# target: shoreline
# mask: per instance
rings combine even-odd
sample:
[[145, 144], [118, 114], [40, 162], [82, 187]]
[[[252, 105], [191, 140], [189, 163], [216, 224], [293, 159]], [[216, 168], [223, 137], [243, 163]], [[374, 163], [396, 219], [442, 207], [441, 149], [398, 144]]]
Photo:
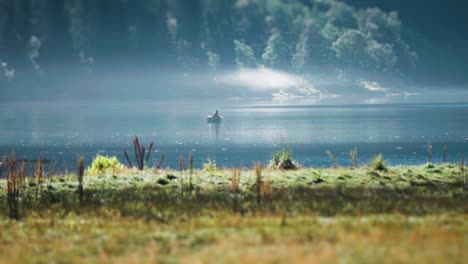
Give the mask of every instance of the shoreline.
[[[329, 149], [334, 155], [338, 164], [345, 167], [350, 166], [350, 151], [356, 147], [358, 150], [357, 165], [366, 167], [378, 153], [382, 153], [387, 164], [394, 166], [417, 166], [427, 164], [428, 158], [427, 141], [403, 143], [398, 142], [354, 144], [350, 143], [334, 144], [317, 143], [311, 144], [290, 144], [286, 147], [292, 150], [293, 159], [304, 168], [328, 168], [333, 165], [326, 153]], [[239, 144], [235, 143], [205, 144], [162, 144], [157, 142], [151, 154], [151, 158], [148, 165], [152, 166], [158, 162], [160, 156], [165, 153], [166, 158], [163, 165], [164, 168], [178, 168], [179, 156], [192, 154], [194, 158], [194, 167], [200, 169], [208, 159], [215, 159], [219, 166], [227, 168], [251, 167], [254, 163], [259, 162], [263, 164], [268, 164], [274, 152], [278, 150], [281, 144]], [[37, 160], [41, 152], [44, 160], [55, 161], [57, 170], [63, 172], [75, 170], [77, 154], [83, 154], [85, 158], [85, 163], [90, 164], [97, 154], [103, 155], [116, 156], [121, 163], [128, 164], [123, 154], [123, 149], [133, 149], [132, 145], [114, 145], [94, 145], [88, 146], [84, 145], [70, 146], [6, 146], [0, 145], [0, 158], [14, 150], [19, 159], [32, 161]], [[446, 162], [459, 163], [463, 157], [468, 157], [468, 142], [457, 142], [447, 143], [435, 141], [431, 141], [432, 151], [432, 163], [437, 164], [444, 164], [444, 145], [447, 149]], [[150, 141], [146, 138], [142, 140]]]

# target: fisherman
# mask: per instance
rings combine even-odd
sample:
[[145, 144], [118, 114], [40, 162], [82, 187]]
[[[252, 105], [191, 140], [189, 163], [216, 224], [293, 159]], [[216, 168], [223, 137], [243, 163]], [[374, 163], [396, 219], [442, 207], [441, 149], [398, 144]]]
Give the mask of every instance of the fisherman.
[[212, 117], [213, 118], [220, 118], [218, 111], [217, 109], [213, 114]]

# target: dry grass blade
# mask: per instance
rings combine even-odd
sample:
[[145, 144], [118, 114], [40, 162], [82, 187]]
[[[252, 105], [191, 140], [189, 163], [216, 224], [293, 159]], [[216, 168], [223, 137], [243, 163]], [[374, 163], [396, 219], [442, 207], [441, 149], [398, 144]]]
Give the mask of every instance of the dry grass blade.
[[446, 145], [444, 143], [443, 150], [443, 163], [446, 163], [447, 149]]
[[181, 172], [185, 171], [186, 167], [185, 166], [185, 160], [183, 155], [180, 155], [179, 158], [179, 167], [180, 171], [183, 171]]
[[145, 147], [142, 146], [140, 150], [140, 155], [139, 159], [140, 157], [139, 164], [139, 170], [143, 170], [144, 168], [145, 163], [144, 160], [145, 151]]
[[10, 158], [6, 157], [5, 159], [5, 166], [7, 169], [6, 181], [7, 185], [7, 205], [9, 210], [9, 214], [10, 218], [15, 219], [19, 219], [20, 215], [19, 208], [19, 204], [21, 193], [22, 188], [24, 184], [25, 176], [25, 163], [23, 162], [21, 166], [17, 169], [17, 164], [16, 155], [13, 153]]
[[142, 153], [141, 155], [142, 150], [140, 146], [138, 137], [136, 136], [135, 136], [133, 141], [134, 147], [135, 156], [137, 164], [137, 167], [140, 171], [143, 167], [142, 162]]
[[193, 174], [193, 168], [194, 164], [193, 155], [192, 153], [189, 153], [189, 186], [190, 190], [193, 190], [192, 178]]
[[234, 168], [233, 173], [231, 180], [231, 192], [234, 194], [238, 194], [239, 192], [239, 187], [240, 175], [240, 171], [239, 169], [235, 169]]
[[260, 206], [262, 197], [262, 187], [263, 183], [262, 178], [262, 174], [263, 166], [259, 163], [257, 163], [254, 168], [256, 176], [256, 184], [257, 202], [258, 206]]
[[181, 176], [180, 180], [181, 190], [182, 191], [181, 193], [183, 196], [184, 190], [184, 182], [185, 160], [183, 155], [181, 154], [179, 157], [179, 168], [181, 172]]
[[124, 148], [124, 155], [128, 163], [130, 168], [134, 167], [133, 166], [133, 165], [126, 150]]
[[339, 166], [334, 156], [331, 152], [332, 151], [327, 150], [326, 153], [331, 161], [332, 161], [332, 167], [336, 169], [336, 168], [340, 167]]
[[152, 141], [148, 149], [146, 159], [146, 163], [148, 163], [151, 153], [152, 150], [154, 145], [154, 141], [153, 143]]
[[161, 156], [161, 157], [156, 167], [157, 169], [161, 169], [160, 168], [164, 162], [165, 158], [165, 154], [166, 155], [164, 152]]
[[83, 187], [84, 169], [84, 158], [81, 154], [78, 158], [77, 163], [77, 168], [78, 184], [79, 182], [78, 188], [78, 190], [79, 200], [81, 204], [83, 200], [84, 191], [83, 193]]
[[11, 156], [10, 160], [8, 161], [7, 159], [7, 163], [9, 166], [9, 173], [12, 174], [16, 171], [16, 163], [17, 165], [16, 155], [14, 152]]
[[39, 196], [39, 192], [41, 191], [41, 187], [43, 182], [43, 168], [42, 153], [41, 153], [38, 160], [37, 161], [36, 166], [36, 170], [34, 176], [35, 176], [36, 184], [36, 188], [35, 197], [36, 201], [38, 200]]
[[78, 180], [81, 184], [83, 182], [84, 168], [84, 158], [81, 154], [78, 158], [77, 162], [77, 166], [78, 170], [77, 169]]
[[193, 173], [194, 163], [193, 155], [191, 152], [189, 155], [189, 169], [191, 174]]
[[55, 169], [56, 162], [57, 161], [53, 160], [50, 162], [48, 174], [47, 177], [47, 179], [50, 179], [54, 173]]

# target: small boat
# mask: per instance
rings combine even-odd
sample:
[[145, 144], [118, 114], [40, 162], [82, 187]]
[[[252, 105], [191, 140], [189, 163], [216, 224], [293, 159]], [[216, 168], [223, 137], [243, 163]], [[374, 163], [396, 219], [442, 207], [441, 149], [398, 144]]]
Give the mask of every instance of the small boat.
[[213, 115], [209, 116], [206, 117], [207, 123], [221, 123], [221, 121], [223, 118], [223, 117], [219, 115], [218, 110], [216, 110], [214, 114], [213, 112]]

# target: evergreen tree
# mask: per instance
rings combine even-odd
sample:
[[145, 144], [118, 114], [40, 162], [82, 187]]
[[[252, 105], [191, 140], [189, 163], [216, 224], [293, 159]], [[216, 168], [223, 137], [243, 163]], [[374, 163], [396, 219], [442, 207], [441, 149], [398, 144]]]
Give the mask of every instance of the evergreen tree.
[[319, 30], [320, 30], [315, 20], [309, 19], [304, 22], [303, 29], [299, 37], [299, 39], [296, 45], [294, 54], [293, 54], [291, 63], [293, 68], [298, 72], [303, 73], [306, 68], [314, 66], [322, 66], [328, 63], [328, 59], [330, 56], [330, 48], [331, 44], [323, 37]]
[[268, 40], [267, 45], [263, 54], [262, 57], [263, 60], [267, 66], [275, 68], [283, 68], [289, 65], [290, 57], [290, 53], [289, 48], [287, 44], [284, 40], [280, 32], [275, 29]]
[[235, 46], [235, 53], [236, 59], [235, 59], [237, 66], [242, 67], [253, 68], [257, 66], [257, 60], [255, 57], [254, 52], [250, 46], [246, 44], [242, 41], [234, 40]]
[[202, 8], [204, 30], [203, 34], [204, 42], [204, 46], [220, 56], [220, 66], [231, 66], [234, 62], [234, 33], [232, 11], [234, 7], [234, 0], [204, 0], [203, 9]]

